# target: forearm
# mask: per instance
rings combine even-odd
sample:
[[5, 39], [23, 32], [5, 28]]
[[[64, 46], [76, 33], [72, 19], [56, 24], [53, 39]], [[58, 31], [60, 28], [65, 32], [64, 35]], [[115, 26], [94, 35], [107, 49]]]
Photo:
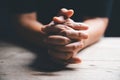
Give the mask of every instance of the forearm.
[[36, 14], [34, 11], [33, 13], [21, 14], [15, 15], [13, 21], [14, 27], [18, 35], [20, 35], [23, 39], [28, 41], [34, 44], [38, 44], [38, 41], [40, 44], [43, 36], [42, 31], [41, 29], [45, 26], [43, 25], [39, 22], [37, 21]]
[[88, 34], [88, 39], [84, 40], [85, 46], [83, 47], [86, 47], [100, 40], [100, 39], [104, 34], [105, 31], [108, 24], [108, 18], [90, 18], [92, 19], [88, 19], [83, 22], [88, 25], [89, 25], [89, 29], [84, 32]]

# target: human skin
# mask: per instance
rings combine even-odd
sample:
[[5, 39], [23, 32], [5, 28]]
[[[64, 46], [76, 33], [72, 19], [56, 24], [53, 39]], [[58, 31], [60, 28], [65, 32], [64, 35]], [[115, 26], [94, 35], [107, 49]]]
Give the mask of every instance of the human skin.
[[[70, 53], [69, 53], [68, 57], [67, 55], [65, 59], [65, 56], [64, 59], [68, 61], [69, 62], [71, 61], [71, 64], [73, 60], [73, 64], [74, 63], [75, 63], [73, 59], [72, 60], [70, 58], [69, 60], [70, 55], [74, 55], [72, 56], [72, 57], [77, 59], [76, 61], [76, 64], [78, 59], [78, 62], [79, 62], [78, 58], [77, 58], [74, 56], [75, 55], [81, 50], [86, 47], [100, 40], [100, 39], [103, 35], [108, 23], [108, 18], [98, 18], [100, 17], [93, 18], [89, 18], [85, 19], [83, 23], [75, 22], [75, 23], [74, 25], [74, 21], [69, 18], [65, 20], [61, 18], [64, 18], [62, 17], [54, 17], [53, 20], [56, 20], [56, 23], [61, 23], [66, 25], [70, 27], [72, 26], [72, 28], [76, 25], [80, 25], [78, 24], [82, 25], [86, 25], [82, 28], [81, 26], [81, 29], [79, 28], [80, 31], [79, 30], [81, 36], [83, 34], [81, 33], [81, 32], [88, 34], [85, 38], [85, 34], [84, 35], [83, 33], [84, 37], [84, 38], [80, 36], [78, 36], [79, 33], [75, 33], [74, 31], [70, 30], [71, 31], [67, 30], [64, 32], [63, 30], [63, 34], [62, 31], [60, 35], [64, 34], [63, 35], [71, 39], [73, 38], [78, 40], [75, 41], [77, 42], [72, 43], [70, 43], [75, 45], [71, 47], [67, 46], [69, 45], [70, 45], [70, 44], [63, 46], [59, 46], [58, 48], [58, 45], [55, 49], [55, 51], [53, 50], [51, 51], [51, 55], [52, 54], [59, 59], [60, 57], [62, 60], [64, 55], [65, 53], [63, 52], [68, 51], [67, 50], [70, 51], [69, 50], [73, 51]], [[60, 51], [58, 50], [62, 51], [64, 51], [61, 53], [56, 54], [58, 53], [55, 53]], [[76, 27], [76, 28], [73, 29], [77, 29], [77, 27], [77, 26]], [[89, 27], [88, 29], [87, 31], [87, 27]], [[83, 24], [85, 23], [88, 25]], [[70, 37], [71, 32], [72, 34]], [[88, 40], [87, 38], [88, 35]], [[59, 54], [60, 54], [61, 55], [57, 55]], [[65, 48], [67, 47], [67, 49]]]
[[[16, 27], [15, 27], [19, 34], [25, 39], [31, 43], [38, 45], [40, 45], [44, 43], [48, 46], [49, 51], [49, 54], [55, 59], [53, 60], [62, 61], [69, 63], [79, 63], [80, 61], [80, 59], [74, 56], [79, 52], [77, 51], [79, 51], [88, 46], [98, 41], [104, 33], [105, 30], [108, 23], [108, 18], [102, 18], [98, 17], [94, 18], [90, 18], [90, 17], [84, 20], [83, 23], [77, 23], [70, 19], [70, 18], [73, 14], [73, 13], [69, 15], [70, 12], [63, 13], [67, 16], [68, 19], [66, 21], [66, 18], [59, 16], [60, 17], [55, 17], [54, 16], [53, 21], [58, 24], [53, 26], [53, 25], [53, 23], [47, 24], [47, 25], [43, 25], [43, 24], [37, 21], [36, 13], [34, 12], [32, 13], [22, 14], [16, 15], [14, 19], [14, 23], [16, 24]], [[53, 27], [54, 29], [58, 30], [59, 34], [51, 35], [47, 36], [44, 30], [47, 28], [49, 32], [50, 31], [52, 30], [49, 30], [48, 25]], [[88, 34], [88, 39], [87, 37], [81, 37], [82, 35], [80, 35], [78, 34], [83, 34], [83, 35], [84, 36], [87, 34]], [[84, 27], [85, 29], [86, 25], [87, 24], [89, 28], [88, 30], [81, 28]], [[51, 50], [48, 45], [52, 45], [53, 46]], [[79, 35], [79, 36], [74, 36], [73, 35]], [[61, 28], [60, 26], [62, 26], [62, 30]], [[77, 25], [80, 24], [80, 26]], [[57, 49], [57, 54], [56, 52]], [[68, 24], [69, 23], [71, 24]], [[76, 25], [78, 26], [75, 26]], [[70, 52], [71, 51], [73, 52]]]
[[[53, 56], [51, 57], [55, 59], [53, 60], [58, 62], [65, 63], [63, 62], [67, 63], [78, 63], [80, 62], [80, 58], [77, 58], [76, 55], [81, 48], [83, 47], [83, 43], [82, 39], [86, 39], [88, 38], [87, 34], [81, 32], [80, 30], [86, 30], [88, 29], [88, 25], [81, 23], [74, 22], [72, 19], [69, 18], [73, 15], [74, 11], [72, 10], [68, 10], [63, 8], [58, 16], [59, 17], [54, 17], [53, 20], [55, 22], [51, 23], [50, 22], [50, 27], [49, 24], [47, 28], [45, 28], [45, 29], [48, 34], [52, 33], [53, 34], [55, 35], [52, 35], [47, 38], [46, 43], [50, 46], [49, 50], [49, 54]], [[70, 41], [67, 42], [70, 44], [63, 44], [59, 41], [57, 37], [59, 36], [57, 35], [61, 35], [66, 37], [70, 39], [71, 41], [71, 43], [69, 43]], [[57, 40], [52, 40], [54, 39], [53, 38], [55, 39], [55, 36]], [[54, 32], [56, 33], [53, 33]], [[52, 46], [54, 47], [51, 47]]]

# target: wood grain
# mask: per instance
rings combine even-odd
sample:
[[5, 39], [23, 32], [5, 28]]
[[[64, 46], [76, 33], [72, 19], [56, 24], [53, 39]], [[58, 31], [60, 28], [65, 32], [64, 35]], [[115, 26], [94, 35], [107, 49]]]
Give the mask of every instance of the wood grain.
[[[6, 42], [4, 41], [0, 41], [0, 80], [120, 80], [120, 38], [115, 38], [109, 37], [111, 38], [104, 38], [102, 39], [97, 43], [85, 49], [78, 54], [78, 56], [82, 59], [82, 63], [78, 64], [72, 64], [67, 66], [67, 68], [56, 71], [49, 71], [35, 70], [30, 67], [30, 65], [34, 63], [36, 64], [41, 64], [39, 63], [43, 61], [41, 61], [37, 59], [39, 61], [35, 63], [36, 60], [37, 57], [39, 56], [34, 53], [38, 51], [36, 50], [34, 50], [34, 51], [28, 48], [11, 43]], [[37, 65], [37, 69], [38, 68], [40, 67]], [[49, 63], [48, 67], [48, 69], [50, 65]], [[43, 64], [45, 63], [41, 63]]]

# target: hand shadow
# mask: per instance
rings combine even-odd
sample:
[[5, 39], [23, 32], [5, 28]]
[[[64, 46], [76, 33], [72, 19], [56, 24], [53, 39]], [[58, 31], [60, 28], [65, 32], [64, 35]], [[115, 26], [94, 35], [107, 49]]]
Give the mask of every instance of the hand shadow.
[[73, 68], [68, 68], [67, 65], [62, 65], [57, 63], [53, 61], [52, 60], [48, 53], [47, 54], [47, 49], [43, 48], [40, 48], [34, 47], [34, 50], [32, 47], [31, 51], [33, 51], [37, 57], [36, 58], [33, 63], [28, 66], [35, 70], [39, 71], [50, 72], [64, 70], [73, 70]]
[[57, 63], [56, 63], [53, 61], [52, 60], [49, 55], [48, 52], [47, 48], [42, 48], [38, 46], [34, 45], [28, 43], [23, 40], [22, 40], [19, 38], [15, 36], [13, 39], [13, 37], [11, 38], [9, 37], [0, 39], [3, 40], [8, 43], [11, 43], [24, 48], [28, 50], [33, 53], [36, 57], [33, 62], [29, 64], [26, 66], [35, 71], [50, 72], [58, 71], [65, 70], [75, 70], [73, 68], [69, 68], [65, 65], [61, 65]]

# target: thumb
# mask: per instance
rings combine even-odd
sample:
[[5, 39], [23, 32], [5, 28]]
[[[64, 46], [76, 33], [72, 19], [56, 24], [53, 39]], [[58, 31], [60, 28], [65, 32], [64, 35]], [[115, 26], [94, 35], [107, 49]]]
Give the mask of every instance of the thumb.
[[64, 18], [71, 18], [69, 17], [73, 16], [74, 12], [74, 10], [70, 9], [69, 10], [65, 8], [62, 8], [59, 13], [60, 16], [64, 16]]
[[58, 16], [60, 17], [53, 17], [54, 24], [55, 23], [61, 24], [65, 22], [65, 20], [63, 16]]
[[58, 17], [53, 17], [53, 21], [56, 23], [60, 23], [60, 24], [64, 23], [66, 19], [70, 18], [74, 13], [74, 11], [72, 9], [68, 10], [66, 8], [62, 8], [58, 14]]

